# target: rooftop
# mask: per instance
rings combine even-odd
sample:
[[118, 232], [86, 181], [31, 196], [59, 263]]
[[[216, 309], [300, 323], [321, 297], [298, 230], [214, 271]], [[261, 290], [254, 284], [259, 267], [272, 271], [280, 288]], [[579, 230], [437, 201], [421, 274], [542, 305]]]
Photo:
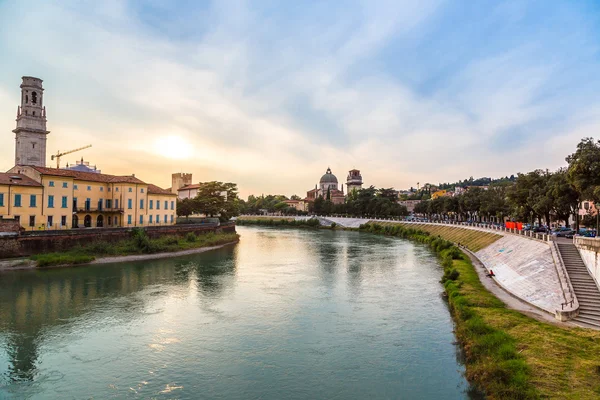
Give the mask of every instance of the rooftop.
[[42, 187], [42, 185], [36, 181], [26, 176], [21, 174], [7, 173], [0, 173], [0, 184], [5, 185], [27, 186], [38, 187]]
[[169, 190], [163, 189], [153, 184], [148, 184], [147, 189], [148, 194], [153, 194], [168, 195], [177, 196]]
[[110, 183], [121, 183], [142, 184], [146, 184], [146, 183], [132, 175], [126, 176], [120, 176], [91, 172], [87, 172], [52, 168], [33, 166], [31, 167], [41, 174], [46, 175], [68, 177], [79, 180], [95, 182]]

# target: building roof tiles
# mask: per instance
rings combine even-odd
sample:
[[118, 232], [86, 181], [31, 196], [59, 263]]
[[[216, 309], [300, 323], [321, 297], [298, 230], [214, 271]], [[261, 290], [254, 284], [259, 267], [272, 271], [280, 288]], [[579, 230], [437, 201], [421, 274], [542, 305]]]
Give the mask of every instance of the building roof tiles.
[[42, 185], [36, 181], [26, 176], [21, 174], [9, 173], [0, 173], [0, 184], [5, 185], [27, 186], [36, 187], [42, 187]]
[[107, 183], [121, 183], [142, 184], [146, 184], [146, 183], [132, 175], [128, 176], [119, 176], [106, 174], [69, 170], [34, 166], [31, 167], [43, 175], [70, 177], [79, 180]]

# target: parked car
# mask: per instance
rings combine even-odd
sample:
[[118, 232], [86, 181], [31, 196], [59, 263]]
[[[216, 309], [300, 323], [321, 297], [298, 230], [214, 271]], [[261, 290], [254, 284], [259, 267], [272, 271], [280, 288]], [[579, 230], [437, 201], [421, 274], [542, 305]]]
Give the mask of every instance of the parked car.
[[533, 228], [533, 232], [538, 233], [546, 233], [548, 231], [546, 227], [542, 225], [540, 226], [536, 226]]
[[553, 232], [552, 230], [552, 235], [558, 237], [566, 237], [567, 234], [571, 235], [571, 239], [575, 233], [576, 232], [572, 229], [567, 227], [559, 227], [561, 228], [556, 228]]

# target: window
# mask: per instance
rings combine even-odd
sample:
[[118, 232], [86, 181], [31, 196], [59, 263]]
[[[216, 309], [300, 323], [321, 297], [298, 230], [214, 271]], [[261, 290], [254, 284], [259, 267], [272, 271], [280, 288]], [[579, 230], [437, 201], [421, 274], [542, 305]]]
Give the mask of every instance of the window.
[[3, 207], [4, 205], [4, 194], [2, 193], [0, 193], [0, 207]]
[[34, 227], [35, 225], [35, 216], [30, 216], [29, 219], [29, 225], [30, 227]]
[[89, 198], [87, 198], [85, 202], [85, 209], [86, 211], [90, 211], [91, 209], [91, 199]]
[[36, 104], [37, 102], [37, 92], [32, 92], [32, 104]]
[[61, 226], [66, 226], [67, 222], [67, 216], [61, 216]]
[[173, 223], [174, 221], [174, 217], [172, 214], [170, 217], [170, 222]]
[[49, 195], [48, 198], [48, 208], [54, 208], [54, 197], [53, 195]]
[[103, 192], [104, 187], [100, 187], [100, 191]]
[[132, 216], [130, 215], [128, 215], [127, 221], [128, 225], [131, 225], [132, 221]]
[[54, 181], [49, 181], [49, 187], [54, 187], [55, 186]]
[[128, 209], [132, 209], [132, 199], [128, 199]]
[[119, 190], [118, 186], [117, 188], [116, 186], [115, 191], [118, 192]]
[[30, 207], [36, 207], [37, 200], [37, 196], [35, 195], [30, 195]]
[[115, 206], [114, 206], [117, 210], [119, 207], [119, 200], [117, 199], [115, 199]]
[[91, 191], [91, 186], [87, 186], [87, 191]]
[[164, 215], [164, 223], [167, 223], [167, 215]]
[[160, 217], [157, 213], [156, 218], [156, 222], [157, 224], [160, 223]]
[[153, 217], [150, 213], [149, 218], [149, 222], [151, 225], [153, 221]]
[[156, 209], [159, 210], [160, 208], [160, 202], [158, 199], [156, 202]]
[[77, 198], [73, 198], [73, 209], [76, 210], [77, 208]]
[[140, 215], [139, 218], [139, 223], [142, 224], [143, 224], [143, 215]]
[[140, 190], [140, 193], [144, 193], [144, 189], [142, 187]]
[[108, 189], [108, 192], [111, 192], [111, 187], [108, 187], [107, 191]]
[[62, 200], [61, 207], [63, 208], [67, 208], [68, 198], [67, 196], [62, 196]]
[[16, 207], [21, 207], [21, 195], [19, 194], [15, 194], [15, 198], [14, 205]]
[[153, 200], [149, 200], [149, 209], [153, 209], [153, 202], [154, 202]]
[[20, 222], [20, 216], [18, 215], [14, 215], [15, 222], [16, 220], [19, 224]]
[[132, 188], [130, 186], [128, 190], [130, 192], [132, 192]]
[[67, 182], [63, 182], [62, 185], [63, 188], [68, 188], [68, 183]]
[[110, 209], [112, 205], [112, 200], [108, 199], [106, 199], [106, 208]]
[[52, 227], [53, 223], [53, 216], [48, 216], [47, 219], [47, 225], [48, 227]]
[[140, 209], [144, 209], [144, 200], [142, 199], [140, 199]]
[[175, 202], [173, 201], [171, 201], [171, 210], [174, 210], [175, 204]]
[[76, 184], [74, 184], [74, 190], [78, 190], [78, 185]]
[[168, 208], [168, 201], [165, 200], [164, 203], [164, 209], [167, 210]]

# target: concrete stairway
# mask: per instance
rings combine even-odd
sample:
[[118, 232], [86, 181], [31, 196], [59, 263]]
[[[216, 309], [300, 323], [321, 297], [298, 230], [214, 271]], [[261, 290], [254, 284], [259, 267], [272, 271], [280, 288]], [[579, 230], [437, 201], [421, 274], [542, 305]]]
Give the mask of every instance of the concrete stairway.
[[600, 328], [600, 292], [594, 280], [590, 275], [575, 245], [571, 243], [557, 243], [560, 252], [571, 281], [576, 296], [580, 305], [579, 315], [571, 322], [584, 327], [591, 327]]

